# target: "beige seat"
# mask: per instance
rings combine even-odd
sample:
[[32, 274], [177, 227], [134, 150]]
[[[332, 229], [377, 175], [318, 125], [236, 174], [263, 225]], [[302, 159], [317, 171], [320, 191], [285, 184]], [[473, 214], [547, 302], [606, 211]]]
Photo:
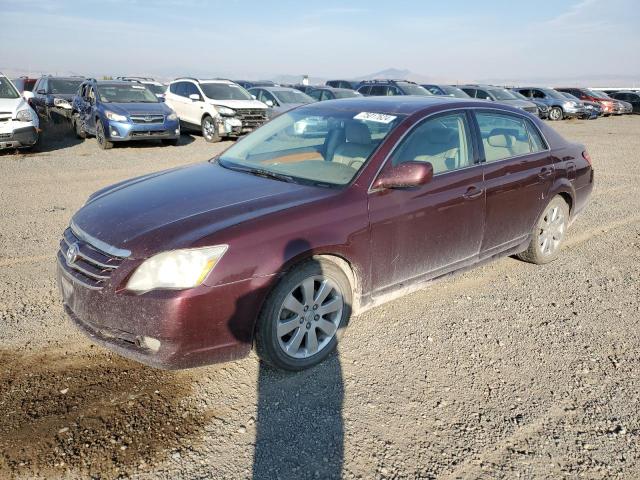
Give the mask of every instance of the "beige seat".
[[372, 141], [370, 130], [366, 125], [360, 122], [352, 121], [345, 125], [345, 142], [339, 145], [335, 150], [333, 157], [333, 161], [346, 165], [355, 169], [359, 169], [373, 151], [375, 145]]
[[456, 130], [435, 124], [424, 130], [423, 134], [426, 141], [415, 142], [413, 153], [408, 151], [405, 159], [432, 163], [434, 174], [461, 168], [459, 136]]
[[515, 129], [497, 128], [491, 131], [488, 137], [482, 139], [487, 162], [495, 161], [511, 157], [530, 153], [530, 146], [528, 142], [518, 139], [518, 133]]

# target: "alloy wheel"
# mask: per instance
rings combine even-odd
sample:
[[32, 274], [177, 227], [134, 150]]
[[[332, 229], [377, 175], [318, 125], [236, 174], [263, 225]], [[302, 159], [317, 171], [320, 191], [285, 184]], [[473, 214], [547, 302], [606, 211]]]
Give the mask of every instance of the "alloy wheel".
[[305, 279], [287, 294], [279, 310], [277, 325], [277, 336], [280, 347], [285, 354], [291, 357], [301, 359], [307, 358], [317, 354], [327, 347], [337, 332], [343, 313], [345, 305], [343, 296], [337, 283], [323, 275], [316, 275]]
[[540, 252], [544, 255], [551, 255], [557, 250], [565, 234], [566, 228], [566, 224], [565, 217], [561, 208], [557, 205], [551, 205], [545, 213], [540, 224], [539, 229], [538, 244], [540, 248]]
[[210, 140], [215, 134], [215, 126], [213, 120], [210, 118], [206, 118], [203, 122], [203, 134], [207, 140]]

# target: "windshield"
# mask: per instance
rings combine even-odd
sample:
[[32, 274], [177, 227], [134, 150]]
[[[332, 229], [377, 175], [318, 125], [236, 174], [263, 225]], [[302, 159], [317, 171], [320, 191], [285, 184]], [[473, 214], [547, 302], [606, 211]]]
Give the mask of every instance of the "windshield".
[[158, 99], [146, 86], [139, 84], [124, 84], [120, 85], [116, 84], [109, 84], [105, 85], [98, 85], [98, 93], [101, 101], [109, 103], [158, 103]]
[[157, 95], [160, 94], [164, 94], [166, 90], [166, 86], [162, 85], [150, 84], [144, 84], [151, 92]]
[[504, 89], [492, 89], [488, 91], [490, 92], [490, 93], [495, 99], [496, 100], [511, 100], [518, 99], [511, 91]]
[[235, 84], [217, 83], [201, 83], [200, 86], [206, 97], [216, 100], [252, 100], [252, 96], [243, 88], [240, 86]]
[[286, 181], [311, 184], [328, 187], [348, 184], [366, 163], [379, 144], [398, 124], [405, 117], [401, 115], [347, 110], [337, 105], [333, 107], [321, 107], [317, 104], [288, 112], [279, 116], [232, 146], [219, 157], [219, 162], [223, 167], [271, 177]]
[[515, 91], [511, 91], [512, 94], [518, 99], [525, 100], [529, 100], [528, 98], [523, 95], [519, 92]]
[[563, 96], [571, 100], [572, 100], [580, 102], [580, 99], [579, 99], [573, 95], [567, 92], [558, 92]]
[[423, 87], [419, 85], [408, 83], [398, 82], [397, 84], [402, 90], [406, 95], [413, 95], [430, 96], [433, 94], [427, 90]]
[[549, 96], [553, 98], [560, 99], [564, 99], [563, 95], [559, 92], [553, 89], [542, 89], [543, 92]]
[[299, 91], [295, 90], [280, 90], [276, 91], [270, 91], [277, 99], [280, 103], [285, 104], [305, 104], [310, 103], [314, 101], [314, 99], [303, 93]]
[[6, 77], [0, 77], [0, 98], [5, 99], [15, 99], [20, 97], [17, 91], [11, 83]]
[[599, 91], [591, 90], [592, 95], [597, 98], [604, 99], [611, 99], [611, 97], [607, 94], [605, 92]]
[[459, 98], [471, 98], [464, 91], [456, 87], [455, 87], [444, 85], [438, 87], [446, 94], [444, 95], [446, 95]]
[[74, 80], [62, 79], [49, 79], [48, 83], [49, 87], [50, 94], [75, 94], [83, 80], [81, 79]]
[[361, 94], [355, 91], [351, 90], [345, 90], [337, 90], [333, 91], [335, 99], [350, 98], [357, 97], [361, 96]]

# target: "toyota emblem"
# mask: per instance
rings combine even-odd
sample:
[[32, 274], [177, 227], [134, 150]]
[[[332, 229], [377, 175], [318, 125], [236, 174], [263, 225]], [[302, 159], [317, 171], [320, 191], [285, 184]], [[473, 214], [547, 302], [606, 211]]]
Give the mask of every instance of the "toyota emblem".
[[75, 262], [77, 258], [79, 251], [79, 247], [78, 243], [74, 243], [69, 246], [69, 247], [65, 255], [68, 264], [71, 264]]

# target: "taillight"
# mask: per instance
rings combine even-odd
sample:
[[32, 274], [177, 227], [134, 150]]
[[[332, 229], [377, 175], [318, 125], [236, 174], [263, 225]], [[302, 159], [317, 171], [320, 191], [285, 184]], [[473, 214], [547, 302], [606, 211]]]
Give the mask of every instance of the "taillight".
[[583, 158], [588, 162], [590, 166], [592, 165], [592, 161], [590, 156], [588, 152], [586, 150], [582, 152], [582, 154]]

